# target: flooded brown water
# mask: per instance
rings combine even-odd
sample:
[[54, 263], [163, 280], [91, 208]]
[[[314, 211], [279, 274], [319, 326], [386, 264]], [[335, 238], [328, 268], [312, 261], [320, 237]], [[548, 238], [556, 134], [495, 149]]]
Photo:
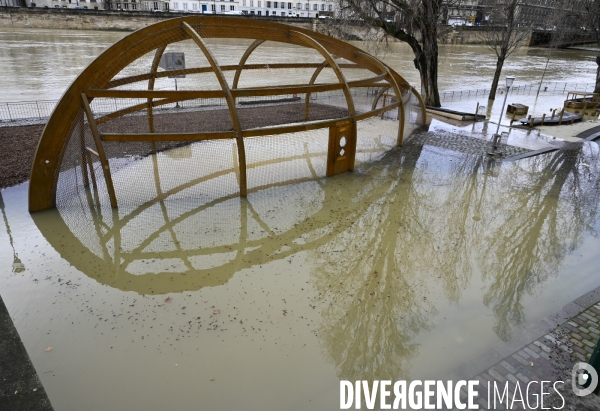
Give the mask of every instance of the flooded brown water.
[[[83, 69], [104, 50], [129, 33], [124, 32], [28, 29], [10, 29], [2, 28], [0, 34], [0, 80], [2, 85], [0, 101], [25, 101], [57, 99]], [[485, 47], [473, 45], [444, 45], [440, 47], [439, 70], [439, 91], [490, 88], [496, 64], [495, 55]], [[596, 68], [595, 57], [599, 52], [588, 50], [554, 50], [548, 64], [545, 81], [577, 83], [595, 83]], [[503, 74], [517, 76], [516, 85], [540, 82], [548, 56], [548, 49], [524, 48], [519, 50], [505, 62]], [[405, 43], [394, 43], [388, 48], [375, 49], [367, 47], [369, 51], [376, 54], [410, 82], [418, 87], [420, 80], [413, 64], [414, 55]]]
[[[297, 182], [272, 183], [250, 193], [247, 199], [218, 194], [204, 200], [156, 199], [137, 207], [121, 207], [118, 211], [90, 206], [83, 200], [67, 209], [29, 215], [26, 210], [26, 184], [2, 192], [4, 225], [0, 233], [0, 291], [51, 400], [56, 410], [158, 409], [339, 410], [339, 379], [435, 379], [510, 336], [514, 331], [552, 313], [599, 284], [598, 265], [599, 148], [595, 143], [498, 166], [483, 157], [447, 150], [434, 143], [420, 144], [418, 137], [403, 146], [364, 160], [354, 173]], [[190, 153], [176, 151], [162, 155], [161, 161], [184, 162]]]
[[[207, 198], [161, 197], [116, 211], [89, 205], [85, 192], [64, 209], [29, 215], [27, 211], [27, 184], [2, 191], [2, 221], [0, 231], [0, 291], [55, 410], [236, 410], [339, 410], [339, 380], [436, 379], [543, 317], [600, 284], [597, 269], [600, 264], [598, 228], [600, 150], [594, 142], [517, 162], [497, 164], [482, 156], [465, 154], [429, 140], [417, 138], [392, 151], [382, 131], [359, 155], [360, 164], [354, 172], [327, 179], [317, 177], [304, 160], [294, 159], [253, 169], [253, 180], [266, 179], [243, 200], [223, 189], [236, 181], [226, 173], [201, 187]], [[1, 31], [0, 54], [2, 100], [56, 98], [91, 59], [124, 33], [54, 31]], [[442, 66], [449, 85], [485, 86], [490, 58], [481, 59], [481, 47], [459, 46], [446, 49]], [[196, 144], [140, 160], [135, 167], [149, 167], [154, 157], [172, 173], [196, 158]], [[543, 57], [532, 58], [537, 51], [522, 51], [518, 77], [533, 78]], [[582, 52], [565, 52], [583, 83], [590, 57]], [[417, 81], [411, 60], [400, 59], [398, 71], [410, 81]], [[131, 193], [143, 193], [154, 188], [131, 185]], [[29, 73], [18, 67], [35, 60]], [[293, 170], [301, 178], [291, 179], [283, 170]], [[552, 73], [557, 82], [563, 72], [557, 66]], [[125, 167], [119, 176], [125, 181], [131, 169]], [[173, 184], [185, 186], [186, 181], [172, 180]]]

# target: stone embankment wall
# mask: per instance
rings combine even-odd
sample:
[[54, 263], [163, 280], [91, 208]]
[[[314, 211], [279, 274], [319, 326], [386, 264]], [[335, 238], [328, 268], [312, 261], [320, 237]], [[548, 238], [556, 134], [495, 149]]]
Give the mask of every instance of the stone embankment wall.
[[[440, 29], [440, 44], [486, 44], [486, 36], [489, 42], [489, 30], [495, 30], [492, 28], [469, 26], [459, 26], [451, 28], [447, 26]], [[524, 44], [526, 45], [530, 45], [531, 39], [531, 33], [529, 33], [528, 38], [525, 39]]]
[[[131, 11], [86, 10], [43, 8], [12, 8], [0, 7], [0, 27], [9, 28], [77, 29], [82, 30], [100, 30], [133, 31], [166, 19], [191, 15], [182, 13], [159, 13]], [[261, 19], [288, 24], [312, 30], [345, 40], [359, 40], [367, 38], [380, 37], [374, 27], [369, 32], [365, 27], [346, 25], [336, 25], [333, 20], [323, 19], [263, 17]], [[479, 27], [441, 27], [440, 44], [482, 44], [482, 34], [487, 29]], [[243, 18], [259, 18], [257, 17], [239, 17]]]
[[[11, 28], [73, 29], [86, 30], [97, 30], [134, 31], [166, 19], [192, 15], [187, 13], [160, 13], [133, 11], [81, 10], [72, 9], [14, 8], [0, 8], [0, 27]], [[286, 18], [282, 19], [270, 18], [269, 20], [291, 24], [308, 29], [314, 29], [317, 23], [315, 19], [301, 18]]]

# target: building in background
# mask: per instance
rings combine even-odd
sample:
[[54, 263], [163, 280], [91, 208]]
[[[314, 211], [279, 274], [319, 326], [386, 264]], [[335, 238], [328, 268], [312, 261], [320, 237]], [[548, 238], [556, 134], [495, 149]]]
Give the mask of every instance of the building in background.
[[460, 25], [473, 26], [477, 24], [477, 15], [480, 8], [480, 0], [460, 0], [456, 1], [448, 2], [444, 15], [443, 22], [446, 24], [455, 26]]
[[325, 17], [334, 17], [336, 0], [329, 0], [287, 1], [259, 0], [215, 0], [211, 1], [201, 0], [169, 0], [170, 7], [170, 11], [175, 12], [206, 13], [213, 14], [269, 16], [284, 17], [306, 17], [310, 18]]
[[164, 0], [155, 0], [151, 1], [145, 0], [106, 0], [106, 9], [109, 10], [138, 11], [146, 11], [169, 12], [169, 2]]

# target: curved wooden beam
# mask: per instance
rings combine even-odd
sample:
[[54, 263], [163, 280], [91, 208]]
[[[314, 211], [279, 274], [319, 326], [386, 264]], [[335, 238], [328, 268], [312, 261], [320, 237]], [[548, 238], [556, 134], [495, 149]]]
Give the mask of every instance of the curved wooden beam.
[[[109, 89], [137, 82], [149, 80], [152, 76], [151, 73], [147, 73], [125, 77], [109, 81], [104, 88]], [[173, 75], [179, 75], [196, 74], [212, 72], [212, 67], [196, 67], [194, 68], [190, 68], [160, 72], [155, 73], [155, 78], [161, 78]], [[321, 63], [277, 63], [267, 65], [271, 69], [309, 68], [318, 68]], [[243, 70], [258, 70], [263, 69], [267, 66], [264, 64], [247, 64], [242, 67]], [[365, 68], [355, 64], [339, 64], [340, 68], [361, 69]], [[230, 71], [239, 69], [239, 65], [226, 65], [221, 67], [221, 71]]]
[[[327, 66], [327, 61], [324, 61], [315, 71], [311, 77], [309, 84], [310, 85], [314, 84], [314, 83], [323, 69]], [[305, 120], [308, 120], [309, 116], [309, 102], [311, 93], [307, 92], [305, 96], [305, 110], [304, 117], [305, 115]]]
[[253, 42], [246, 50], [240, 60], [233, 79], [232, 88], [237, 88], [242, 69], [245, 64], [247, 60], [255, 49], [263, 43], [265, 42], [265, 40], [259, 39]]
[[299, 42], [318, 51], [325, 59], [327, 63], [333, 70], [338, 80], [343, 86], [343, 90], [345, 95], [350, 117], [354, 118], [356, 114], [353, 101], [348, 84], [340, 68], [331, 54], [317, 41], [308, 35], [294, 30], [290, 30], [290, 38], [295, 39]]
[[[154, 90], [155, 80], [159, 64], [162, 56], [167, 46], [162, 46], [157, 49], [152, 63], [150, 73], [151, 77], [148, 81], [148, 90], [150, 91]], [[154, 132], [153, 111], [153, 104], [152, 97], [147, 98], [148, 106], [148, 122], [149, 132], [152, 133]]]
[[245, 149], [244, 145], [241, 125], [235, 104], [235, 101], [225, 77], [216, 60], [199, 34], [187, 23], [183, 21], [183, 27], [186, 32], [202, 51], [212, 67], [222, 89], [225, 93], [225, 97], [230, 111], [234, 129], [236, 133], [236, 137], [238, 152], [238, 156], [240, 171], [240, 195], [246, 198], [247, 192], [246, 167]]
[[380, 99], [387, 90], [393, 86], [389, 85], [385, 87], [383, 87], [381, 88], [375, 98], [372, 104], [372, 110], [375, 110], [377, 106], [377, 104]]
[[405, 121], [404, 106], [402, 100], [402, 95], [399, 87], [396, 80], [385, 65], [378, 60], [371, 56], [365, 53], [361, 53], [364, 57], [373, 61], [373, 64], [377, 65], [381, 70], [387, 73], [388, 79], [395, 93], [399, 103], [400, 103], [400, 107], [398, 109], [400, 119], [400, 123], [397, 138], [397, 145], [402, 146], [403, 141], [404, 127]]

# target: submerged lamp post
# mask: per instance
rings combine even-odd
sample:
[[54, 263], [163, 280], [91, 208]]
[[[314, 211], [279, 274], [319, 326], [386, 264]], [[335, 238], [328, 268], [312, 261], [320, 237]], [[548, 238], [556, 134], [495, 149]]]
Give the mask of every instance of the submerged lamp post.
[[500, 139], [501, 135], [499, 134], [499, 130], [502, 117], [510, 88], [511, 88], [515, 78], [514, 76], [506, 76], [506, 92], [498, 123], [496, 132], [492, 138], [492, 151], [487, 154], [493, 155], [497, 154], [496, 151], [498, 142]]

